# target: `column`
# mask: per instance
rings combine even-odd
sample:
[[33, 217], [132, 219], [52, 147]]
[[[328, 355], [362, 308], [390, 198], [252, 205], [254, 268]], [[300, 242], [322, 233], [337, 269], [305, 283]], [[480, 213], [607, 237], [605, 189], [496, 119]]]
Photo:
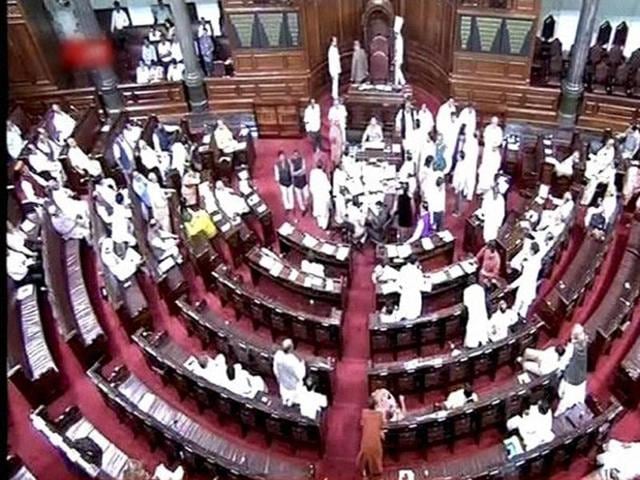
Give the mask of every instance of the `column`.
[[568, 74], [562, 85], [562, 98], [560, 106], [559, 117], [560, 123], [566, 126], [571, 126], [575, 124], [579, 104], [584, 88], [583, 78], [588, 56], [599, 4], [599, 0], [582, 0], [582, 5], [573, 50], [573, 54], [571, 60]]
[[169, 0], [175, 23], [176, 33], [182, 52], [184, 58], [185, 70], [184, 80], [187, 88], [189, 103], [192, 111], [197, 112], [207, 111], [208, 107], [208, 103], [204, 81], [204, 76], [195, 50], [193, 30], [185, 0]]
[[[112, 68], [104, 68], [92, 73], [92, 79], [102, 98], [107, 112], [110, 116], [119, 112], [124, 108], [124, 103], [120, 93], [117, 89], [118, 79]], [[80, 30], [86, 37], [93, 38], [99, 38], [105, 35], [99, 26], [93, 8], [88, 0], [76, 0], [74, 3], [75, 11]]]

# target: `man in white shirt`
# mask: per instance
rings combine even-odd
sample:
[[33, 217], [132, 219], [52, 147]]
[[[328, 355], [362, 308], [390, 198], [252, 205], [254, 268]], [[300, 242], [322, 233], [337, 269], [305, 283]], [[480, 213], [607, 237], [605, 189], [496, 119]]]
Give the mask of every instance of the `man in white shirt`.
[[417, 115], [419, 136], [423, 140], [425, 140], [433, 129], [435, 124], [433, 114], [429, 109], [426, 104], [422, 104], [420, 109]]
[[521, 363], [524, 370], [538, 376], [546, 375], [551, 373], [566, 366], [565, 347], [561, 345], [547, 347], [543, 350], [531, 348], [524, 349], [523, 356], [516, 360]]
[[446, 204], [446, 187], [444, 178], [442, 175], [438, 175], [436, 179], [434, 188], [429, 192], [427, 192], [427, 197], [429, 208], [432, 214], [432, 226], [435, 232], [443, 230]]
[[164, 73], [164, 69], [162, 65], [158, 62], [156, 62], [150, 67], [149, 72], [149, 77], [150, 83], [155, 83], [163, 81], [165, 76]]
[[171, 82], [179, 82], [183, 81], [183, 78], [185, 67], [183, 62], [177, 62], [174, 58], [168, 68], [167, 75], [167, 80]]
[[143, 259], [139, 253], [133, 248], [125, 245], [118, 246], [122, 251], [118, 254], [115, 247], [114, 240], [109, 237], [105, 237], [102, 241], [101, 248], [101, 258], [104, 265], [116, 278], [120, 282], [126, 286], [137, 271], [139, 266], [143, 263]]
[[332, 97], [336, 100], [339, 96], [339, 78], [342, 70], [341, 65], [340, 53], [338, 47], [337, 37], [333, 36], [328, 51], [328, 68], [332, 83]]
[[282, 348], [275, 353], [273, 360], [273, 371], [279, 385], [280, 395], [285, 406], [290, 406], [297, 403], [299, 394], [304, 387], [303, 381], [306, 375], [306, 370], [305, 363], [294, 354], [294, 346], [292, 340], [287, 338], [282, 343]]
[[158, 42], [157, 48], [158, 56], [162, 64], [167, 67], [171, 61], [173, 57], [172, 47], [172, 43], [163, 36], [159, 44]]
[[314, 152], [315, 151], [319, 150], [321, 146], [321, 137], [320, 133], [321, 127], [321, 112], [320, 107], [312, 97], [309, 104], [305, 109], [304, 114], [304, 119], [305, 129], [312, 143]]
[[553, 423], [553, 417], [548, 404], [545, 400], [541, 400], [537, 405], [532, 405], [529, 409], [524, 411], [522, 415], [515, 416], [507, 420], [507, 428], [512, 431], [517, 429], [522, 440], [525, 450], [529, 451], [545, 443], [551, 442], [555, 436], [552, 429]]
[[318, 162], [315, 168], [311, 169], [309, 177], [309, 188], [313, 203], [312, 213], [317, 222], [319, 227], [326, 230], [328, 227], [330, 217], [331, 197], [331, 184], [324, 170], [321, 162]]
[[221, 180], [217, 180], [215, 184], [214, 194], [217, 202], [220, 208], [225, 214], [228, 217], [233, 219], [242, 215], [250, 212], [250, 209], [245, 199], [230, 188], [225, 186]]
[[497, 342], [506, 338], [509, 332], [509, 327], [517, 322], [518, 318], [515, 312], [510, 308], [508, 308], [506, 301], [501, 300], [498, 306], [498, 310], [490, 317], [488, 335], [489, 341], [493, 342]]
[[478, 395], [473, 392], [471, 385], [467, 383], [463, 387], [452, 392], [448, 396], [444, 403], [444, 407], [448, 410], [451, 410], [463, 407], [467, 404], [478, 401]]
[[14, 124], [11, 120], [7, 120], [7, 129], [6, 134], [7, 150], [10, 156], [16, 161], [24, 147], [27, 142], [23, 139], [21, 130], [18, 126]]
[[67, 140], [68, 148], [67, 155], [69, 159], [71, 166], [75, 169], [85, 174], [87, 174], [93, 177], [98, 177], [103, 175], [102, 167], [99, 161], [90, 159], [88, 155], [80, 148], [73, 137], [69, 137]]
[[143, 60], [140, 60], [139, 64], [136, 69], [136, 84], [146, 84], [150, 82], [150, 70]]
[[52, 203], [48, 209], [52, 225], [55, 231], [62, 236], [63, 240], [76, 239], [85, 239], [90, 242], [91, 232], [89, 218], [78, 214], [75, 215], [64, 212], [54, 205]]
[[52, 107], [51, 125], [50, 123], [51, 129], [54, 133], [54, 140], [60, 145], [69, 137], [72, 135], [76, 125], [76, 121], [70, 115], [63, 111], [58, 104], [53, 104]]
[[149, 227], [147, 235], [147, 240], [156, 259], [160, 263], [170, 258], [172, 259], [175, 264], [179, 264], [183, 262], [183, 258], [179, 250], [178, 244], [179, 244], [178, 236], [164, 229], [156, 219], [152, 219], [149, 223]]
[[599, 466], [598, 472], [587, 478], [591, 480], [634, 480], [640, 477], [640, 463], [638, 460], [640, 457], [640, 442], [624, 442], [614, 439], [610, 439], [603, 447], [603, 452], [597, 455], [596, 459]]
[[450, 98], [439, 107], [436, 117], [436, 126], [437, 132], [444, 135], [451, 128], [452, 124], [452, 119], [456, 112], [456, 106], [454, 98]]
[[6, 258], [6, 268], [7, 274], [18, 286], [30, 283], [34, 279], [32, 274], [36, 272], [37, 268], [37, 262], [35, 258], [29, 257], [22, 253], [11, 249], [7, 249]]
[[486, 293], [483, 287], [479, 284], [472, 284], [463, 290], [463, 301], [465, 309], [467, 313], [467, 322], [465, 330], [464, 346], [467, 348], [475, 348], [484, 345], [488, 342], [489, 322], [486, 304]]
[[126, 11], [122, 9], [119, 1], [114, 1], [113, 5], [113, 9], [111, 17], [111, 32], [118, 33], [126, 27], [130, 26], [131, 24], [129, 17]]
[[176, 39], [174, 39], [171, 45], [171, 53], [172, 59], [176, 61], [177, 62], [182, 62], [183, 60], [183, 55], [179, 41]]
[[513, 307], [520, 317], [526, 318], [530, 306], [536, 298], [538, 278], [542, 267], [542, 257], [538, 243], [534, 241], [530, 246], [530, 254], [527, 258], [523, 260], [521, 275], [509, 286], [512, 288], [517, 288], [516, 298]]
[[231, 131], [222, 119], [218, 119], [216, 123], [216, 128], [214, 131], [214, 138], [217, 146], [224, 154], [231, 154], [236, 151], [246, 149], [246, 142], [238, 142], [234, 137]]
[[143, 62], [149, 67], [153, 64], [158, 61], [158, 56], [157, 51], [155, 45], [151, 44], [148, 38], [145, 38], [143, 41], [142, 53], [141, 57]]
[[400, 295], [398, 310], [398, 320], [413, 320], [419, 317], [422, 313], [422, 290], [424, 283], [424, 278], [423, 273], [415, 257], [409, 257], [407, 263], [400, 268], [397, 283]]

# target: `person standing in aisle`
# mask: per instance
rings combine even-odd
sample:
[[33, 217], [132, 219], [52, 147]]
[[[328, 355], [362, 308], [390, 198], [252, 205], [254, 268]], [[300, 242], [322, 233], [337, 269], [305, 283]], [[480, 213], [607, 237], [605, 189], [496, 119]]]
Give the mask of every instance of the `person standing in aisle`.
[[307, 179], [305, 159], [302, 156], [298, 150], [295, 150], [292, 157], [289, 159], [290, 169], [293, 181], [293, 185], [298, 207], [302, 212], [303, 216], [306, 213], [309, 196], [309, 191]]
[[286, 213], [292, 212], [294, 206], [293, 181], [290, 165], [285, 155], [284, 151], [280, 150], [278, 154], [278, 159], [274, 167], [274, 173], [275, 179], [279, 186], [281, 194], [282, 203]]

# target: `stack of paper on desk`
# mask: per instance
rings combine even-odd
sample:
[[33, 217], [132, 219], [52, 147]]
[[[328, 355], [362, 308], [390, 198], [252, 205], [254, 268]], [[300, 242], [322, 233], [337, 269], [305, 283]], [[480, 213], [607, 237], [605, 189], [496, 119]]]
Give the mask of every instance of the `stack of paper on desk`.
[[290, 223], [286, 222], [285, 222], [279, 227], [278, 232], [281, 234], [287, 236], [291, 235], [295, 230], [295, 229]]

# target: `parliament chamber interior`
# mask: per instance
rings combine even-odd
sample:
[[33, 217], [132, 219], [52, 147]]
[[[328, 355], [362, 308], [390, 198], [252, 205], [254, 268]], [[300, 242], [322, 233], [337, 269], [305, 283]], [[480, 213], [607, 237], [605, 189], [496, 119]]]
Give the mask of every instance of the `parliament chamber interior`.
[[8, 74], [6, 219], [7, 476], [10, 480], [359, 480], [635, 480], [640, 472], [640, 1], [626, 0], [6, 0]]

